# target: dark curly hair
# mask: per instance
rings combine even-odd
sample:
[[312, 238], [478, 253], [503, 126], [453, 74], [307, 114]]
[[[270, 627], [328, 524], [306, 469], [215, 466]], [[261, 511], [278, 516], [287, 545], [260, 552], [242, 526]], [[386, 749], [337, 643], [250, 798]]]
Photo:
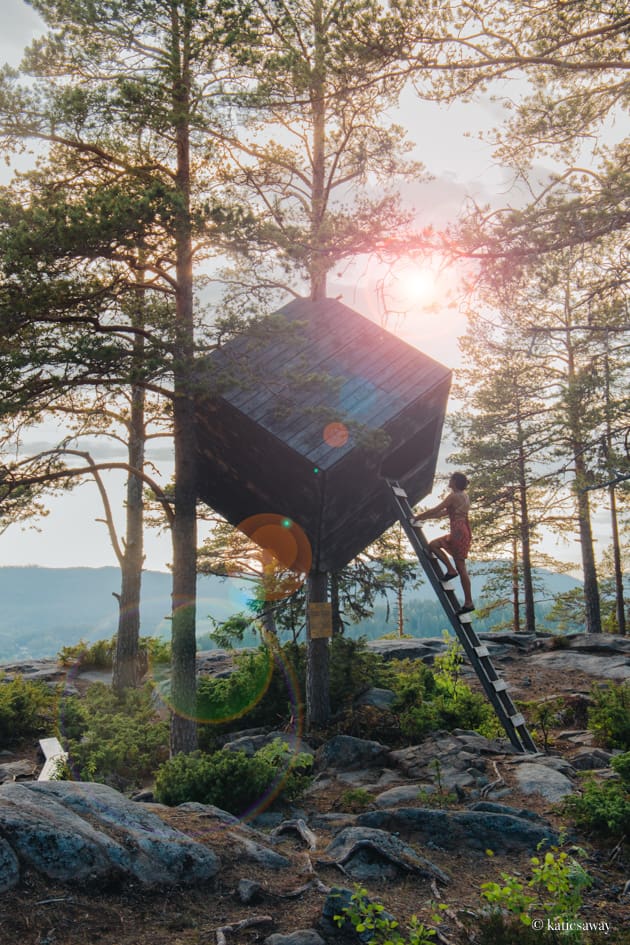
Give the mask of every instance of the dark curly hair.
[[458, 490], [462, 491], [466, 489], [469, 484], [469, 480], [463, 473], [459, 472], [454, 472], [451, 477], [451, 479]]

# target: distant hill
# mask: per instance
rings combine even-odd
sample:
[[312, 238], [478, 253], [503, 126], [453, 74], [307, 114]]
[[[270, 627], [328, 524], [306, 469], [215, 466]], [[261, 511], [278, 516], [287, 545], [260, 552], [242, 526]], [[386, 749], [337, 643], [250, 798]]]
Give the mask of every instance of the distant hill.
[[[0, 567], [0, 661], [56, 655], [62, 646], [75, 643], [82, 639], [89, 641], [110, 637], [116, 631], [118, 618], [118, 603], [112, 595], [120, 591], [120, 572], [116, 567], [54, 569], [35, 567]], [[234, 581], [212, 576], [200, 576], [198, 582], [198, 633], [204, 633], [211, 629], [209, 616], [221, 621], [245, 607], [248, 594], [247, 587]], [[171, 575], [166, 572], [146, 571], [143, 576], [143, 589], [141, 609], [141, 632], [145, 635], [169, 637], [170, 633], [169, 621], [171, 584]]]
[[[54, 569], [35, 567], [0, 567], [0, 662], [54, 656], [62, 646], [73, 644], [82, 639], [89, 641], [111, 637], [117, 628], [118, 606], [113, 594], [120, 589], [120, 571], [115, 567]], [[244, 583], [212, 576], [199, 576], [197, 636], [206, 635], [212, 627], [210, 616], [219, 622], [245, 608], [251, 589]], [[143, 591], [141, 609], [141, 632], [145, 635], [168, 637], [170, 633], [169, 613], [170, 609], [171, 575], [166, 572], [148, 571], [143, 574]], [[418, 636], [430, 636], [440, 633], [446, 622], [427, 580], [418, 588], [409, 590], [405, 596], [408, 608], [409, 632]], [[388, 621], [385, 605], [378, 605], [374, 617], [348, 629], [352, 635], [380, 636], [395, 629], [395, 608], [391, 607]], [[549, 597], [577, 586], [581, 583], [570, 576], [541, 571], [539, 575], [545, 582]], [[477, 565], [473, 578], [473, 592], [479, 599], [484, 583], [484, 566]]]

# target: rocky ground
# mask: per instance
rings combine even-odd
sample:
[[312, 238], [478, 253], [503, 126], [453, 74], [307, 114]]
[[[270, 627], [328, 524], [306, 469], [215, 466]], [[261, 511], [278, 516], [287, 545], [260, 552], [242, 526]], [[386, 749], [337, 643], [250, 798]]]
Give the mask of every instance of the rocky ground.
[[[32, 750], [0, 759], [0, 943], [14, 945], [193, 945], [263, 943], [270, 945], [318, 945], [359, 939], [340, 936], [327, 918], [340, 908], [331, 893], [361, 884], [404, 924], [415, 913], [428, 920], [431, 902], [445, 904], [439, 937], [446, 943], [472, 940], [466, 926], [480, 910], [479, 885], [506, 872], [527, 877], [530, 858], [541, 844], [556, 844], [564, 825], [556, 804], [569, 793], [579, 790], [581, 772], [610, 777], [610, 754], [597, 747], [585, 721], [592, 683], [630, 678], [630, 642], [622, 638], [575, 636], [559, 649], [548, 639], [496, 633], [485, 639], [516, 700], [538, 702], [562, 695], [570, 709], [569, 720], [558, 717], [549, 736], [548, 752], [519, 756], [504, 739], [490, 741], [472, 732], [437, 733], [421, 744], [393, 750], [383, 741], [338, 734], [314, 748], [315, 781], [297, 807], [264, 810], [246, 824], [215, 808], [194, 804], [169, 809], [146, 800], [133, 802], [104, 785], [36, 781], [41, 763]], [[581, 860], [595, 880], [587, 898], [587, 919], [608, 922], [617, 942], [630, 924], [630, 874], [627, 853], [575, 836], [583, 850]], [[403, 655], [431, 662], [443, 641], [377, 641], [371, 645], [389, 659]], [[367, 719], [386, 718], [389, 694], [381, 690], [365, 693], [361, 701]], [[7, 673], [50, 679], [59, 671], [49, 662], [4, 668]], [[200, 660], [200, 671], [229, 672], [229, 656], [205, 653]], [[233, 745], [252, 751], [273, 734], [244, 735]], [[90, 680], [73, 679], [79, 688]]]

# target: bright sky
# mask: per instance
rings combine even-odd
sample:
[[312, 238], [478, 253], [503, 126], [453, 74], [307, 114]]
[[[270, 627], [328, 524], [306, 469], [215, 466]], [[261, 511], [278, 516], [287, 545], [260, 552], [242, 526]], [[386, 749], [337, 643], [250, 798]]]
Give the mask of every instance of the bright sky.
[[[410, 138], [418, 143], [416, 155], [435, 179], [407, 187], [405, 197], [416, 210], [420, 225], [440, 225], [457, 217], [470, 195], [479, 203], [503, 203], [510, 188], [510, 175], [494, 163], [488, 146], [478, 140], [479, 132], [490, 130], [500, 119], [500, 107], [489, 99], [477, 104], [459, 104], [446, 108], [421, 102], [410, 91], [403, 100], [401, 112], [392, 118], [407, 126]], [[112, 565], [116, 562], [103, 524], [94, 520], [100, 517], [96, 488], [88, 481], [66, 495], [50, 500], [50, 515], [37, 523], [39, 531], [12, 525], [0, 538], [0, 566], [30, 564], [52, 567]], [[405, 298], [410, 312], [388, 326], [403, 338], [452, 368], [459, 363], [458, 337], [465, 329], [465, 320], [456, 308], [448, 307], [448, 295], [451, 290], [452, 274], [439, 270], [439, 260], [432, 265], [417, 267], [412, 265], [400, 266], [397, 282], [401, 302]], [[24, 0], [2, 0], [3, 28], [0, 37], [0, 63], [19, 64], [22, 49], [38, 34], [40, 20]], [[367, 315], [379, 317], [372, 284], [358, 268], [345, 273], [340, 285], [330, 285], [330, 295], [342, 294], [344, 302]], [[168, 534], [158, 535], [148, 530], [146, 567], [163, 571], [170, 560], [170, 540]], [[122, 530], [123, 473], [107, 477]], [[554, 551], [563, 560], [577, 561], [577, 545], [573, 542]], [[52, 446], [59, 436], [51, 426], [38, 430], [38, 439]], [[170, 462], [161, 461], [162, 473], [167, 480], [173, 470]], [[7, 180], [7, 169], [0, 171], [0, 180]]]

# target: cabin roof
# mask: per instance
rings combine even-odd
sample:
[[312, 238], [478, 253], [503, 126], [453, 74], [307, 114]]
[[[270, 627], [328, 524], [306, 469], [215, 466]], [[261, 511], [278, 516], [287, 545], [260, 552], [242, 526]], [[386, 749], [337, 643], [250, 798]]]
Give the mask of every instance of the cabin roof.
[[[224, 400], [286, 445], [324, 470], [341, 461], [353, 448], [362, 432], [382, 429], [408, 406], [441, 382], [450, 372], [442, 365], [334, 298], [317, 301], [298, 299], [285, 306], [277, 313], [285, 322], [286, 330], [275, 328], [266, 337], [256, 332], [233, 339], [212, 355], [213, 368], [236, 374], [233, 384], [227, 383], [220, 395]], [[322, 432], [333, 422], [351, 424], [346, 445], [330, 444]]]

